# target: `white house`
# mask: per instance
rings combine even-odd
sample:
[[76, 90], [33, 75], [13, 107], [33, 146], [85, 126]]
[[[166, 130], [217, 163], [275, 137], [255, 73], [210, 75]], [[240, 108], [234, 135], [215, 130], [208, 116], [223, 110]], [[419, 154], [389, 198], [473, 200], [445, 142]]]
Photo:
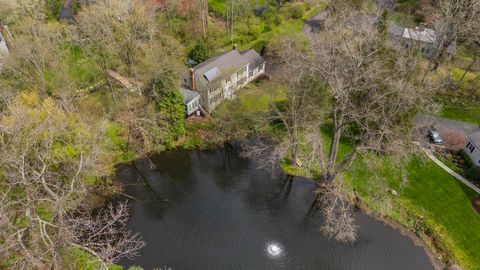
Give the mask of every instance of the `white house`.
[[464, 150], [464, 151], [470, 158], [473, 164], [473, 167], [480, 167], [480, 132], [479, 132], [466, 136], [466, 144]]
[[[192, 97], [194, 91], [200, 95], [200, 105], [206, 112], [211, 113], [223, 100], [230, 99], [234, 99], [237, 95], [237, 91], [264, 73], [266, 61], [254, 50], [250, 50], [239, 52], [236, 46], [231, 50], [211, 58], [189, 70], [189, 75], [182, 78], [183, 87], [182, 91], [185, 97], [185, 102], [192, 102], [193, 99], [187, 98], [187, 94]], [[194, 112], [188, 108], [189, 104], [185, 103], [188, 115]]]

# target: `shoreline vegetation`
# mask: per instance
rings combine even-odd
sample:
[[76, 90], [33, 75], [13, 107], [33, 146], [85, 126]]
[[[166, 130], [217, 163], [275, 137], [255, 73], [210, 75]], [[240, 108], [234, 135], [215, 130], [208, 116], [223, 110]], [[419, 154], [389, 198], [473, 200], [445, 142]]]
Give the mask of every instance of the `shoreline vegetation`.
[[[69, 175], [80, 191], [61, 199], [71, 203], [65, 208], [41, 204], [33, 210], [39, 216], [30, 220], [26, 213], [15, 215], [10, 228], [25, 230], [28, 226], [43, 233], [35, 242], [46, 241], [45, 233], [57, 233], [58, 225], [47, 226], [79, 204], [90, 214], [121, 192], [121, 186], [115, 179], [115, 166], [149, 155], [177, 148], [206, 150], [251, 137], [281, 138], [286, 133], [281, 127], [255, 122], [256, 116], [268, 112], [272, 103], [281, 104], [288, 99], [285, 88], [269, 79], [252, 83], [240, 91], [238, 99], [224, 102], [208, 119], [196, 118], [184, 119], [182, 99], [175, 89], [178, 78], [185, 69], [186, 55], [200, 47], [206, 59], [238, 43], [240, 49], [254, 49], [270, 56], [271, 48], [284, 36], [293, 36], [306, 45], [307, 41], [302, 31], [303, 24], [309, 18], [327, 7], [323, 1], [293, 1], [277, 8], [272, 4], [263, 15], [242, 14], [238, 6], [233, 24], [230, 28], [224, 0], [208, 0], [207, 13], [201, 8], [189, 6], [169, 6], [155, 14], [146, 13], [139, 8], [126, 15], [120, 10], [111, 11], [105, 6], [95, 12], [76, 7], [78, 30], [71, 24], [57, 20], [52, 8], [58, 9], [60, 1], [53, 1], [45, 14], [40, 14], [41, 9], [21, 11], [10, 19], [9, 6], [0, 7], [0, 17], [12, 25], [11, 29], [19, 38], [16, 44], [18, 48], [0, 76], [0, 87], [3, 91], [0, 119], [8, 124], [22, 124], [24, 119], [12, 113], [18, 106], [32, 112], [28, 115], [55, 116], [59, 111], [62, 116], [51, 129], [49, 121], [34, 123], [56, 132], [51, 141], [62, 141], [46, 151], [57, 161], [68, 164]], [[469, 203], [477, 196], [420, 154], [409, 155], [404, 170], [387, 156], [368, 154], [354, 160], [341, 176], [349, 198], [361, 211], [410, 237], [414, 243], [423, 246], [436, 269], [458, 265], [467, 268], [480, 265], [480, 232], [480, 217]], [[459, 83], [453, 94], [447, 89], [439, 91], [437, 102], [443, 106], [437, 114], [446, 118], [480, 124], [480, 105], [474, 91], [480, 72], [475, 65], [469, 70], [473, 52], [466, 45], [457, 59], [439, 67], [439, 75], [432, 75], [434, 81], [448, 80]], [[49, 258], [67, 269], [98, 269], [105, 268], [119, 270], [124, 268], [107, 261], [96, 252], [69, 239], [71, 245], [59, 251], [54, 244]], [[9, 257], [0, 257], [0, 268], [19, 267], [25, 262], [19, 254], [23, 252], [10, 243]], [[92, 151], [92, 160], [98, 161], [98, 166], [92, 166], [80, 177], [84, 182], [78, 183], [75, 169], [84, 152]], [[109, 81], [108, 70], [114, 70], [136, 84], [136, 91], [129, 91]], [[288, 174], [314, 178], [312, 173], [284, 158], [280, 168]], [[351, 142], [340, 137], [338, 160], [346, 156], [353, 147]], [[333, 141], [327, 130], [332, 127], [331, 119], [318, 128], [328, 145]], [[43, 133], [32, 135], [28, 129], [25, 134], [41, 145], [44, 139]], [[89, 123], [98, 123], [96, 138], [88, 137]], [[0, 169], [0, 193], [6, 190], [3, 183], [6, 160]], [[15, 186], [13, 194], [7, 192], [8, 196], [23, 198], [24, 190]], [[405, 14], [397, 11], [393, 19], [414, 21]], [[109, 20], [116, 11], [126, 17], [124, 21]], [[136, 27], [150, 36], [132, 34], [128, 27]], [[61, 134], [63, 120], [74, 132]], [[87, 140], [96, 140], [98, 148], [89, 149]], [[32, 38], [28, 29], [38, 29], [33, 26], [41, 26]], [[48, 222], [35, 228], [38, 219]], [[373, 0], [369, 2], [366, 13], [372, 9]], [[53, 176], [59, 168], [56, 164], [52, 169]], [[32, 156], [38, 149], [29, 149]], [[105, 26], [98, 30], [95, 25]], [[128, 270], [142, 269], [133, 267]]]

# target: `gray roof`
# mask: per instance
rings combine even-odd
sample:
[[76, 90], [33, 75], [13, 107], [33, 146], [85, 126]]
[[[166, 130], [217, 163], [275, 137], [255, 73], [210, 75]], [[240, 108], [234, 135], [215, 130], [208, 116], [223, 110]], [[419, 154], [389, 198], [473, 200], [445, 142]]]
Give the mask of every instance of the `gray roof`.
[[241, 53], [243, 60], [250, 64], [249, 67], [251, 68], [255, 68], [265, 63], [265, 60], [254, 50], [250, 50], [242, 52]]
[[200, 93], [187, 89], [182, 87], [181, 91], [182, 91], [184, 98], [184, 104], [187, 105], [193, 100], [200, 96]]
[[474, 133], [467, 136], [467, 137], [471, 142], [471, 143], [475, 145], [477, 149], [480, 149], [480, 132], [476, 132], [478, 133]]
[[201, 63], [193, 68], [194, 72], [196, 89], [204, 89], [208, 84], [213, 84], [223, 79], [249, 64], [254, 67], [257, 67], [261, 63], [266, 62], [255, 50], [251, 50], [240, 53], [235, 49], [229, 51], [209, 59]]

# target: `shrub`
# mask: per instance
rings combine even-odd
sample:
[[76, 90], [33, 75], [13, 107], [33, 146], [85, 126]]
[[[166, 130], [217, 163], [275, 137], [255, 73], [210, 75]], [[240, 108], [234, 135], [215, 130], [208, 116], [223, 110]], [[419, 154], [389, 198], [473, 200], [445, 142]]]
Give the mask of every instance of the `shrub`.
[[177, 139], [185, 133], [185, 107], [183, 103], [184, 98], [182, 94], [176, 87], [176, 80], [173, 73], [167, 72], [166, 73], [153, 80], [145, 90], [145, 94], [149, 97], [155, 106], [155, 110], [158, 115], [151, 115], [148, 117], [157, 117], [158, 121], [156, 122], [159, 127], [153, 127], [162, 132], [156, 133], [153, 141], [162, 142], [167, 149], [173, 148]]
[[209, 49], [207, 45], [204, 41], [199, 41], [188, 53], [188, 58], [198, 63], [204, 62], [206, 60], [210, 57], [210, 53]]
[[289, 9], [289, 13], [292, 18], [297, 19], [302, 18], [306, 11], [305, 6], [303, 3], [294, 3]]

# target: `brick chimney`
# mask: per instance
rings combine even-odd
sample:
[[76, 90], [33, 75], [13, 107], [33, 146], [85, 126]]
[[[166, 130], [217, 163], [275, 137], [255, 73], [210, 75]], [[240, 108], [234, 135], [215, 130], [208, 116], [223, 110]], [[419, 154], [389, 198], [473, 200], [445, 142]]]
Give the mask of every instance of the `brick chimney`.
[[233, 44], [233, 50], [237, 50], [238, 48], [237, 44]]
[[191, 90], [195, 90], [193, 91], [197, 90], [195, 88], [195, 75], [193, 67], [192, 69], [189, 69], [189, 73], [190, 83]]

